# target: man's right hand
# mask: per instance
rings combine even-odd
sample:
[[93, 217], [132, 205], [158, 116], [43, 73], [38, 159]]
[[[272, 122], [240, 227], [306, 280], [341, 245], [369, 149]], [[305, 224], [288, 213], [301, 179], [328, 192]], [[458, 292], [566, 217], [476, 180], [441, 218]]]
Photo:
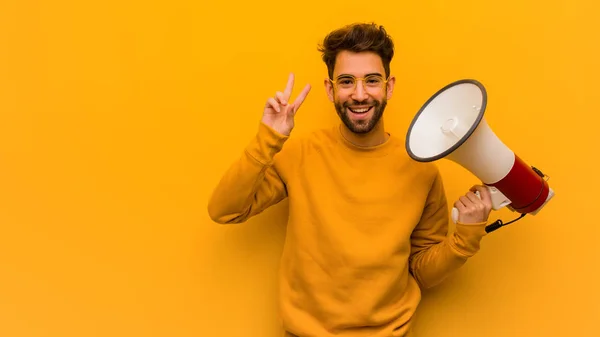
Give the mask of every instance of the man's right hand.
[[281, 134], [289, 136], [294, 126], [294, 118], [296, 113], [304, 101], [311, 88], [312, 87], [308, 83], [293, 103], [289, 102], [294, 83], [294, 74], [290, 73], [286, 88], [283, 92], [277, 91], [274, 97], [269, 98], [266, 103], [263, 115], [262, 122], [269, 126]]

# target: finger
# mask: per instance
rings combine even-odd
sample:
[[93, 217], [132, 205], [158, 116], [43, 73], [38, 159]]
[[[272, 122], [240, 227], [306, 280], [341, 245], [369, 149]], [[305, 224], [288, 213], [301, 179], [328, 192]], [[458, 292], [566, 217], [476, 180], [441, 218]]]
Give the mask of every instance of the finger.
[[307, 84], [299, 95], [296, 99], [293, 104], [293, 111], [296, 112], [300, 107], [309, 93], [311, 89], [311, 85], [309, 84]]
[[284, 91], [283, 95], [286, 101], [288, 101], [291, 95], [294, 83], [294, 74], [292, 73], [290, 73], [286, 87]]
[[277, 91], [275, 96], [277, 101], [278, 102], [283, 105], [287, 105], [287, 100], [285, 98], [283, 93], [279, 91]]
[[269, 106], [276, 111], [279, 112], [281, 111], [280, 108], [279, 104], [273, 97], [269, 98], [267, 102], [267, 106]]
[[460, 196], [459, 199], [465, 207], [466, 208], [472, 207], [473, 203], [470, 199], [465, 196]]
[[457, 200], [454, 204], [454, 208], [455, 207], [461, 212], [465, 212], [463, 211], [467, 208], [466, 207], [462, 202], [462, 201], [459, 200], [461, 199]]
[[482, 202], [482, 200], [476, 194], [472, 192], [468, 192], [467, 194], [466, 192], [466, 197], [474, 204], [481, 204]]

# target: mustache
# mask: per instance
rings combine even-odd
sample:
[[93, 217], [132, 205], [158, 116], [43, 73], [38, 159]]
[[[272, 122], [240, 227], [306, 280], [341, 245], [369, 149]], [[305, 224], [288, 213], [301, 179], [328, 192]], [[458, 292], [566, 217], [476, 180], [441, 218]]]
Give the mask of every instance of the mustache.
[[354, 100], [352, 101], [347, 101], [343, 103], [343, 107], [347, 108], [351, 106], [360, 105], [365, 105], [377, 107], [381, 104], [379, 102], [375, 100], [371, 102], [367, 101], [369, 100], [362, 101], [358, 101]]

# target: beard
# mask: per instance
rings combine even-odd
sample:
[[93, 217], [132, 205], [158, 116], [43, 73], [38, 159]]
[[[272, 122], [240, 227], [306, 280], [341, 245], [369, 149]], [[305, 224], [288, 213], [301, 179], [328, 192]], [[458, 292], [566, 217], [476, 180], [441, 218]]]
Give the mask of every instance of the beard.
[[[383, 98], [382, 102], [375, 100], [370, 104], [366, 101], [360, 102], [352, 100], [342, 103], [338, 101], [335, 104], [335, 108], [339, 117], [348, 129], [355, 134], [365, 134], [370, 132], [377, 124], [381, 118], [387, 104], [387, 100]], [[349, 115], [347, 108], [353, 105], [369, 105], [373, 106], [373, 114], [370, 119], [364, 120], [352, 120]]]

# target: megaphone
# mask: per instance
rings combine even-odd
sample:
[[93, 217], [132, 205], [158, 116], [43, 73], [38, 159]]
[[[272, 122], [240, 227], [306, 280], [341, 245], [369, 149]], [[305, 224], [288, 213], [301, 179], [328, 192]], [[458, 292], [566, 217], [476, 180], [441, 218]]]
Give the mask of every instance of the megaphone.
[[[489, 189], [492, 199], [492, 209], [498, 210], [504, 207], [521, 214], [519, 218], [505, 224], [500, 220], [486, 227], [488, 233], [517, 220], [528, 214], [535, 215], [554, 197], [554, 190], [548, 186], [548, 176], [535, 167], [529, 165], [501, 141], [491, 129], [484, 117], [487, 104], [487, 93], [485, 87], [478, 81], [471, 79], [462, 79], [446, 85], [429, 98], [414, 117], [407, 132], [405, 146], [410, 158], [420, 162], [429, 162], [445, 158], [458, 164], [476, 176]], [[452, 208], [452, 219], [456, 224], [458, 216], [458, 209]]]

